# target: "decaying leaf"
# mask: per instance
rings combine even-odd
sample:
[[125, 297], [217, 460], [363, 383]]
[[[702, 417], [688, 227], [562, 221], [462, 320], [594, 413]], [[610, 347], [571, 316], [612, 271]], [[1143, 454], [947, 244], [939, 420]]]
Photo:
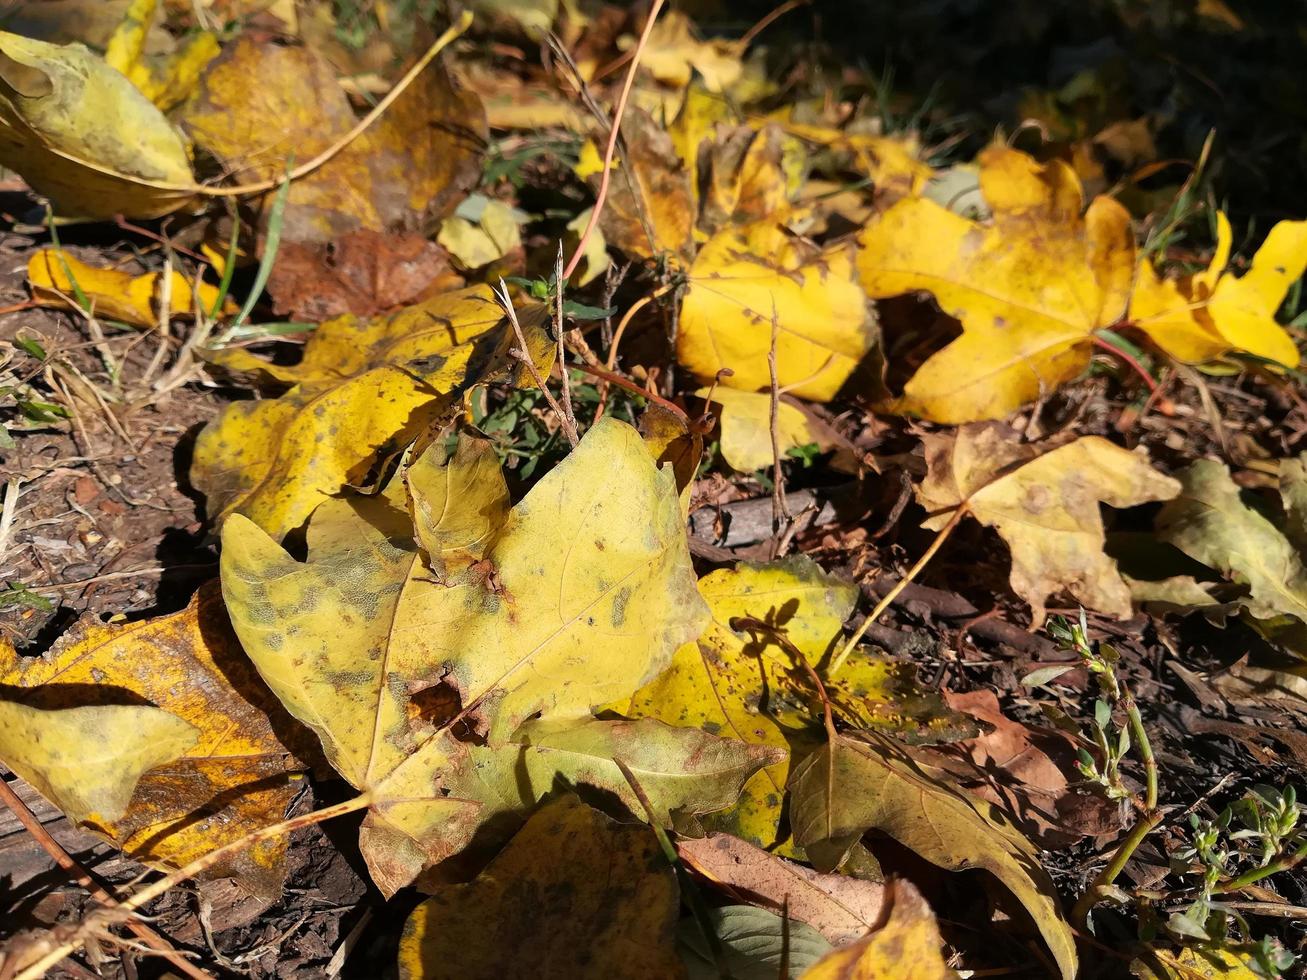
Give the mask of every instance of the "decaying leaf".
[[[1182, 490], [1158, 515], [1157, 527], [1159, 538], [1172, 544], [1196, 560], [1248, 586], [1250, 597], [1244, 600], [1251, 614], [1262, 620], [1285, 614], [1307, 623], [1307, 572], [1301, 551], [1268, 518], [1244, 502], [1225, 465], [1211, 460], [1197, 460], [1179, 474]], [[1301, 478], [1301, 468], [1289, 467], [1281, 484], [1287, 508], [1293, 514], [1300, 487], [1294, 476]]]
[[1112, 559], [1102, 551], [1105, 538], [1100, 503], [1122, 508], [1177, 496], [1180, 483], [1155, 471], [1144, 456], [1130, 452], [1099, 437], [1087, 436], [1043, 453], [1038, 445], [1022, 444], [1013, 431], [995, 422], [964, 426], [953, 434], [925, 434], [928, 474], [917, 489], [917, 499], [931, 516], [924, 526], [935, 530], [944, 526], [962, 504], [981, 523], [994, 527], [1008, 545], [1012, 556], [1011, 584], [1014, 591], [1031, 605], [1033, 623], [1043, 623], [1045, 598], [1064, 589], [1086, 606], [1121, 619], [1131, 615], [1131, 594]]
[[947, 964], [942, 953], [943, 943], [934, 914], [921, 893], [906, 880], [896, 880], [888, 888], [889, 911], [883, 922], [858, 941], [829, 953], [802, 975], [804, 980], [949, 980], [958, 976]]
[[1160, 277], [1151, 261], [1142, 264], [1130, 303], [1130, 321], [1172, 357], [1185, 362], [1198, 363], [1214, 360], [1232, 351], [1245, 352], [1286, 367], [1297, 367], [1301, 357], [1293, 339], [1274, 317], [1290, 287], [1301, 277], [1307, 265], [1307, 221], [1280, 221], [1271, 230], [1244, 276], [1236, 276], [1226, 270], [1233, 238], [1229, 221], [1224, 212], [1217, 212], [1217, 245], [1208, 269], [1175, 281]]
[[139, 219], [158, 217], [180, 209], [194, 199], [194, 181], [186, 141], [157, 108], [121, 74], [81, 44], [55, 45], [0, 31], [0, 164], [20, 173], [35, 191], [49, 198], [58, 215], [102, 220], [120, 214]]
[[[625, 702], [610, 706], [632, 717], [652, 717], [677, 726], [691, 726], [749, 743], [788, 749], [790, 756], [774, 762], [748, 782], [738, 804], [705, 820], [705, 824], [767, 848], [789, 838], [782, 821], [786, 776], [793, 762], [820, 744], [822, 709], [808, 674], [780, 645], [760, 632], [750, 632], [749, 620], [773, 626], [825, 677], [823, 661], [857, 600], [856, 588], [827, 574], [805, 557], [769, 564], [746, 563], [713, 572], [701, 579], [698, 589], [712, 611], [712, 622], [697, 641], [678, 648], [669, 668]], [[944, 714], [916, 691], [910, 673], [891, 663], [861, 656], [850, 660], [837, 676], [825, 678], [836, 711], [857, 726], [878, 724], [910, 731], [944, 723]]]
[[[34, 296], [42, 305], [65, 309], [80, 309], [76, 293], [79, 289], [91, 304], [91, 313], [97, 317], [145, 328], [153, 328], [159, 325], [164, 291], [163, 275], [160, 271], [135, 275], [121, 270], [91, 266], [58, 249], [42, 249], [33, 253], [28, 261], [28, 279]], [[186, 277], [175, 269], [171, 272], [168, 298], [171, 315], [190, 318], [195, 315], [197, 302], [203, 314], [208, 316], [217, 304], [220, 293], [216, 286], [201, 281], [196, 290]], [[236, 313], [236, 305], [226, 297], [220, 315]]]
[[[711, 390], [711, 401], [720, 407], [721, 452], [727, 463], [737, 471], [749, 473], [772, 465], [774, 457], [771, 420], [771, 397], [769, 393], [746, 392], [722, 387], [713, 389], [703, 388], [695, 394], [707, 399]], [[775, 449], [783, 460], [790, 449], [815, 444], [824, 450], [830, 446], [829, 435], [811, 424], [809, 418], [791, 403], [781, 400], [777, 406], [776, 432], [777, 442]]]
[[[496, 806], [486, 798], [513, 773], [522, 749], [512, 738], [535, 715], [542, 725], [589, 719], [591, 707], [625, 697], [665, 666], [676, 648], [699, 633], [707, 613], [695, 590], [674, 478], [657, 468], [637, 433], [625, 424], [606, 417], [510, 511], [484, 558], [457, 576], [438, 577], [417, 547], [387, 533], [386, 499], [323, 505], [308, 526], [308, 561], [297, 562], [255, 525], [237, 514], [223, 528], [222, 582], [234, 625], [252, 661], [289, 710], [318, 734], [332, 766], [371, 800], [360, 843], [376, 882], [389, 894], [428, 867], [461, 849]], [[408, 472], [415, 518], [426, 521], [421, 495], [435, 481], [410, 475], [443, 460], [424, 453]], [[419, 532], [425, 548], [467, 522], [458, 520]], [[451, 505], [474, 512], [483, 506], [474, 494], [448, 498]]]
[[367, 317], [462, 287], [465, 280], [451, 269], [447, 253], [420, 233], [383, 233], [360, 229], [324, 245], [282, 242], [267, 286], [275, 311], [295, 322], [317, 323], [348, 314]]
[[907, 384], [892, 410], [950, 424], [999, 418], [1081, 373], [1089, 363], [1092, 332], [1118, 321], [1124, 312], [1133, 276], [1135, 250], [1129, 215], [1114, 199], [1097, 197], [1082, 218], [1081, 186], [1070, 166], [1058, 160], [1042, 166], [1021, 152], [994, 146], [979, 156], [981, 189], [993, 213], [992, 224], [980, 225], [924, 197], [906, 197], [870, 223], [861, 235], [858, 263], [862, 284], [873, 299], [920, 291], [930, 292], [944, 312], [962, 321], [963, 335], [927, 360]]
[[[281, 818], [299, 786], [291, 771], [305, 767], [292, 754], [312, 752], [311, 739], [288, 716], [255, 673], [232, 632], [217, 588], [209, 585], [180, 613], [126, 625], [106, 626], [90, 621], [71, 632], [43, 657], [21, 657], [10, 647], [0, 650], [0, 683], [24, 711], [41, 713], [44, 739], [15, 744], [16, 730], [6, 725], [0, 740], [0, 758], [43, 791], [73, 819], [106, 836], [138, 859], [175, 867]], [[216, 873], [237, 876], [248, 890], [270, 899], [280, 892], [288, 841], [278, 836], [233, 857]], [[117, 775], [110, 758], [120, 753], [137, 760], [139, 783], [116, 782], [123, 807], [83, 806], [76, 799], [94, 791], [100, 779]], [[56, 759], [39, 760], [23, 755], [42, 742], [65, 755], [59, 771], [50, 770]], [[76, 719], [81, 712], [101, 727], [60, 735], [60, 718]]]
[[866, 734], [858, 738], [842, 735], [801, 761], [791, 777], [792, 821], [796, 838], [817, 869], [834, 869], [867, 831], [875, 830], [888, 835], [926, 860], [948, 870], [985, 869], [1001, 881], [1030, 913], [1066, 980], [1076, 976], [1077, 962], [1074, 933], [1061, 914], [1055, 888], [1031, 844], [982, 801], [969, 799], [926, 775], [886, 737]]
[[[484, 112], [477, 98], [455, 84], [441, 63], [428, 66], [382, 117], [323, 166], [292, 183], [283, 218], [283, 242], [326, 243], [358, 229], [410, 232], [449, 212], [478, 177], [486, 134]], [[356, 117], [327, 60], [307, 47], [288, 47], [244, 35], [229, 45], [205, 73], [197, 95], [185, 109], [183, 122], [196, 143], [213, 155], [243, 183], [282, 177], [290, 157], [302, 164], [331, 145], [354, 126]]]
[[471, 883], [441, 887], [408, 917], [400, 943], [398, 966], [401, 980], [456, 976], [472, 980], [527, 976], [558, 978], [615, 976], [663, 980], [684, 975], [673, 944], [680, 899], [675, 877], [652, 832], [644, 825], [622, 825], [573, 799], [562, 798], [540, 809], [482, 874]]
[[[363, 321], [349, 315], [324, 324], [313, 333], [300, 364], [284, 368], [237, 349], [220, 352], [211, 359], [224, 370], [250, 373], [267, 386], [294, 385], [279, 398], [233, 403], [197, 437], [191, 482], [206, 496], [210, 518], [220, 522], [232, 513], [242, 513], [279, 538], [302, 523], [319, 503], [348, 486], [362, 484], [377, 460], [402, 449], [444, 413], [466, 387], [512, 365], [507, 350], [516, 344], [487, 285], [445, 294], [386, 316]], [[553, 347], [541, 328], [543, 313], [524, 308], [519, 314], [538, 363], [547, 363]]]
[[878, 331], [865, 294], [855, 278], [853, 248], [840, 245], [819, 251], [794, 238], [770, 220], [721, 231], [703, 246], [689, 270], [689, 285], [681, 309], [677, 348], [677, 359], [707, 384], [727, 367], [734, 373], [721, 382], [747, 392], [769, 388], [771, 380], [768, 364], [773, 318], [777, 327], [776, 359], [778, 383], [794, 396], [825, 402], [833, 397], [877, 340]]
[[885, 884], [833, 873], [825, 874], [771, 853], [731, 835], [716, 833], [703, 838], [682, 840], [676, 845], [682, 860], [699, 875], [736, 897], [778, 912], [785, 911], [792, 919], [812, 926], [836, 947], [855, 941], [881, 921], [886, 899]]
[[[670, 257], [673, 261], [684, 262], [690, 253], [694, 213], [690, 183], [669, 135], [647, 112], [633, 107], [625, 114], [621, 126], [626, 156], [614, 159], [606, 205], [600, 214], [599, 227], [609, 243], [633, 258]], [[577, 175], [597, 187], [603, 171], [603, 156], [596, 142], [592, 140], [583, 144], [576, 170]]]
[[105, 62], [128, 78], [143, 94], [162, 110], [167, 111], [184, 101], [193, 91], [203, 70], [220, 52], [218, 37], [210, 30], [191, 31], [177, 49], [161, 56], [149, 57], [146, 52], [147, 41], [157, 13], [158, 0], [133, 0], [106, 43]]
[[1253, 969], [1251, 956], [1244, 952], [1218, 946], [1204, 946], [1200, 948], [1185, 948], [1177, 954], [1161, 949], [1152, 949], [1130, 964], [1131, 974], [1141, 980], [1261, 980], [1266, 973]]

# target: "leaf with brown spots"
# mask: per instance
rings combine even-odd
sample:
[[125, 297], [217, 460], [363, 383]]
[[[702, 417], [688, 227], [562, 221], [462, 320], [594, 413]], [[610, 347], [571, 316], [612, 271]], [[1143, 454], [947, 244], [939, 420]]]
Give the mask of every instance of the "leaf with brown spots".
[[[279, 398], [233, 403], [197, 437], [191, 480], [206, 497], [210, 518], [219, 523], [231, 514], [242, 513], [278, 539], [301, 525], [317, 505], [346, 487], [363, 485], [375, 463], [400, 450], [440, 418], [472, 384], [516, 367], [507, 350], [517, 342], [486, 285], [445, 294], [389, 315], [364, 321], [349, 315], [322, 325], [313, 335], [298, 366], [279, 366], [236, 348], [212, 354], [211, 361], [225, 371], [251, 375], [267, 387], [293, 386]], [[555, 348], [542, 328], [543, 311], [537, 307], [518, 312], [537, 364], [548, 364]]]
[[1131, 615], [1130, 592], [1114, 561], [1103, 552], [1105, 536], [1100, 504], [1121, 508], [1175, 497], [1181, 488], [1179, 482], [1152, 469], [1146, 457], [1091, 435], [1049, 450], [1021, 441], [1013, 430], [995, 423], [979, 423], [952, 432], [923, 435], [928, 473], [917, 489], [917, 500], [932, 516], [922, 525], [936, 530], [946, 525], [960, 506], [982, 523], [995, 529], [1010, 548], [1012, 560], [1010, 580], [1013, 590], [1031, 606], [1034, 624], [1043, 624], [1046, 597], [1065, 590], [1085, 606], [1121, 619]]
[[[205, 587], [183, 612], [127, 625], [105, 626], [91, 620], [70, 633], [43, 657], [22, 657], [7, 643], [0, 651], [0, 683], [5, 701], [55, 716], [71, 712], [122, 711], [153, 712], [191, 730], [191, 744], [146, 766], [120, 813], [100, 811], [94, 817], [67, 794], [71, 789], [81, 796], [108, 763], [92, 747], [118, 754], [156, 752], [162, 733], [141, 721], [118, 734], [103, 721], [78, 744], [79, 764], [65, 778], [63, 793], [47, 765], [35, 773], [21, 761], [31, 745], [14, 741], [15, 730], [0, 722], [0, 758], [30, 779], [73, 819], [113, 841], [131, 855], [149, 863], [177, 866], [280, 819], [300, 785], [293, 772], [305, 766], [295, 758], [319, 757], [307, 733], [288, 716], [242, 654], [215, 583]], [[218, 876], [235, 875], [252, 892], [270, 899], [279, 893], [285, 870], [286, 839], [278, 836], [243, 851], [215, 870]], [[49, 719], [41, 727], [48, 733], [55, 730]]]
[[[520, 758], [519, 730], [529, 719], [552, 724], [590, 719], [592, 707], [625, 697], [666, 666], [676, 647], [698, 635], [708, 615], [695, 589], [674, 475], [658, 468], [636, 430], [607, 416], [591, 429], [578, 446], [488, 532], [501, 492], [488, 480], [444, 496], [438, 508], [425, 495], [450, 484], [441, 467], [465, 467], [485, 454], [429, 447], [408, 469], [405, 484], [421, 547], [395, 533], [394, 495], [324, 504], [308, 525], [308, 561], [297, 562], [251, 521], [234, 515], [223, 529], [222, 581], [236, 630], [258, 670], [291, 712], [319, 735], [332, 766], [371, 800], [360, 842], [374, 878], [387, 894], [405, 885], [425, 868], [461, 850], [491, 814], [501, 809], [506, 761]], [[458, 572], [449, 544], [474, 540], [480, 560]], [[428, 560], [439, 551], [441, 567]]]

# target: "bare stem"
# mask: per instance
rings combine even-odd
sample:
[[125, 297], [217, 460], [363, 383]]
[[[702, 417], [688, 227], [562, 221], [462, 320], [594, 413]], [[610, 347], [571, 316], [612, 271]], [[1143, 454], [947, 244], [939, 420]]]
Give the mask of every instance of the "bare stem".
[[933, 557], [969, 511], [969, 502], [964, 501], [953, 513], [948, 522], [938, 533], [928, 549], [909, 570], [905, 576], [890, 589], [869, 614], [857, 631], [853, 634], [833, 660], [828, 671], [828, 676], [833, 676], [840, 668], [870, 627], [898, 596], [915, 578]]

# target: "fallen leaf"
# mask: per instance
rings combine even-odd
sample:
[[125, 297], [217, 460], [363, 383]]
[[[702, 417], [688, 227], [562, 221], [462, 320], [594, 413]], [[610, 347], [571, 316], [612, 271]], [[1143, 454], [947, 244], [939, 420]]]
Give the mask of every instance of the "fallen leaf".
[[1041, 625], [1045, 616], [1044, 599], [1064, 589], [1086, 606], [1120, 619], [1131, 615], [1131, 594], [1114, 561], [1102, 551], [1105, 538], [1100, 503], [1120, 508], [1176, 497], [1181, 484], [1151, 468], [1146, 457], [1121, 448], [1099, 437], [1087, 436], [1045, 452], [1037, 445], [1020, 443], [1014, 431], [996, 423], [966, 425], [955, 433], [924, 434], [928, 475], [917, 488], [917, 500], [932, 515], [922, 526], [936, 530], [946, 525], [961, 504], [980, 522], [995, 529], [1011, 549], [1012, 565], [1010, 580], [1013, 590], [1032, 607], [1032, 623]]
[[[696, 727], [752, 744], [788, 749], [790, 757], [777, 760], [749, 781], [737, 805], [705, 819], [704, 826], [726, 831], [763, 847], [786, 844], [788, 836], [781, 824], [786, 778], [791, 765], [821, 742], [822, 711], [809, 676], [782, 648], [750, 633], [741, 618], [774, 624], [814, 668], [823, 662], [857, 600], [856, 588], [826, 573], [805, 557], [767, 564], [744, 563], [710, 573], [699, 581], [699, 590], [712, 612], [712, 622], [697, 641], [678, 648], [669, 668], [625, 701], [608, 706], [630, 717], [653, 717], [672, 725]], [[825, 675], [827, 690], [840, 717], [858, 726], [877, 724], [907, 731], [930, 728], [939, 705], [920, 700], [910, 670], [870, 656], [851, 658], [835, 678]], [[782, 852], [796, 853], [787, 844]]]
[[[280, 233], [284, 242], [325, 243], [357, 230], [414, 231], [449, 212], [478, 178], [486, 135], [484, 112], [477, 97], [458, 86], [441, 63], [429, 65], [374, 124], [322, 166], [291, 184]], [[195, 98], [184, 108], [183, 123], [197, 144], [215, 156], [240, 183], [281, 178], [289, 158], [304, 164], [354, 127], [356, 117], [330, 63], [309, 48], [284, 46], [245, 35], [228, 45], [204, 75]]]
[[1161, 278], [1151, 260], [1142, 263], [1130, 303], [1130, 322], [1175, 359], [1193, 364], [1214, 360], [1232, 351], [1247, 353], [1291, 369], [1300, 363], [1300, 354], [1292, 337], [1274, 318], [1290, 287], [1300, 279], [1307, 266], [1307, 221], [1281, 221], [1272, 228], [1245, 275], [1236, 277], [1226, 269], [1232, 245], [1232, 232], [1225, 212], [1218, 212], [1216, 249], [1208, 269], [1177, 280]]
[[[600, 213], [598, 226], [610, 244], [635, 259], [650, 259], [665, 256], [676, 262], [685, 262], [691, 253], [694, 208], [689, 180], [667, 131], [643, 110], [632, 106], [622, 119], [622, 143], [628, 156], [614, 158], [605, 207]], [[583, 143], [575, 173], [597, 189], [603, 172], [603, 156], [595, 140]]]
[[1079, 374], [1088, 366], [1093, 331], [1117, 322], [1124, 312], [1134, 272], [1134, 240], [1127, 211], [1112, 198], [1096, 197], [1082, 219], [1081, 187], [1070, 166], [1058, 160], [1042, 166], [1021, 152], [993, 146], [979, 157], [981, 190], [993, 213], [992, 223], [981, 225], [923, 197], [906, 197], [868, 225], [859, 238], [858, 268], [866, 293], [875, 300], [918, 291], [930, 292], [945, 313], [961, 321], [963, 335], [929, 358], [909, 381], [891, 410], [949, 424], [1000, 418]]
[[[45, 731], [56, 732], [56, 718], [75, 712], [117, 714], [120, 721], [101, 720], [102, 728], [79, 738], [73, 760], [64, 761], [67, 789], [29, 778], [75, 821], [82, 822], [140, 860], [175, 867], [280, 819], [300, 785], [291, 772], [305, 767], [295, 759], [315, 756], [306, 732], [295, 725], [255, 673], [232, 632], [216, 586], [206, 586], [182, 612], [130, 624], [109, 627], [89, 620], [73, 630], [42, 657], [21, 657], [9, 645], [0, 650], [0, 680], [9, 696], [49, 717]], [[279, 894], [285, 871], [286, 839], [278, 836], [234, 856], [213, 873], [236, 876], [251, 893], [271, 898]], [[142, 752], [149, 762], [134, 790], [124, 782], [121, 808], [101, 807], [95, 816], [68, 794], [86, 794], [98, 778], [114, 773], [93, 754], [98, 751], [108, 754]], [[27, 749], [0, 735], [0, 757], [28, 779], [19, 761]], [[188, 733], [179, 749], [172, 731]], [[90, 690], [98, 707], [86, 707]]]
[[[487, 782], [502, 780], [522, 752], [511, 736], [537, 714], [542, 724], [589, 719], [591, 706], [627, 696], [668, 662], [674, 649], [699, 633], [707, 613], [696, 593], [674, 478], [657, 469], [635, 430], [607, 416], [510, 511], [484, 561], [445, 581], [434, 576], [417, 549], [390, 535], [374, 513], [386, 500], [334, 501], [320, 509], [308, 526], [308, 561], [298, 563], [253, 523], [236, 514], [223, 527], [222, 582], [234, 625], [252, 661], [291, 713], [317, 732], [335, 769], [371, 800], [360, 843], [373, 877], [387, 895], [467, 844], [480, 825]], [[409, 477], [408, 492], [419, 495], [430, 480]], [[450, 502], [474, 511], [482, 502], [464, 495]], [[439, 466], [439, 457], [423, 453], [412, 467]], [[492, 770], [484, 779], [476, 771], [483, 762]], [[423, 531], [428, 547], [439, 531]]]
[[881, 920], [885, 904], [885, 884], [838, 874], [823, 874], [796, 862], [790, 861], [727, 834], [715, 833], [703, 838], [677, 841], [677, 850], [683, 861], [699, 875], [735, 898], [779, 912], [783, 909], [791, 919], [810, 925], [832, 944], [838, 946], [855, 941]]
[[[730, 905], [706, 910], [706, 914], [718, 944], [722, 951], [726, 975], [736, 980], [797, 980], [804, 970], [830, 951], [832, 945], [815, 930], [803, 923], [784, 919], [775, 912], [746, 905]], [[678, 937], [689, 980], [719, 980], [722, 976], [697, 921], [689, 918], [678, 927]]]
[[526, 976], [557, 978], [617, 976], [658, 980], [684, 975], [673, 944], [680, 899], [676, 879], [653, 834], [644, 825], [621, 825], [573, 799], [562, 798], [542, 808], [478, 878], [467, 884], [441, 886], [408, 917], [399, 945], [398, 966], [400, 980], [453, 976], [473, 980]]
[[[1182, 488], [1178, 496], [1163, 508], [1156, 522], [1158, 536], [1196, 560], [1247, 586], [1251, 595], [1244, 602], [1254, 618], [1266, 619], [1285, 614], [1307, 623], [1307, 571], [1301, 553], [1271, 521], [1244, 502], [1225, 465], [1211, 460], [1197, 460], [1179, 474]], [[1291, 487], [1285, 491], [1292, 498], [1296, 491]]]
[[[47, 248], [34, 252], [28, 260], [28, 278], [34, 297], [41, 305], [60, 309], [81, 310], [76, 294], [77, 289], [90, 301], [93, 316], [144, 328], [157, 328], [160, 320], [164, 278], [162, 271], [135, 275], [121, 270], [92, 266], [59, 249]], [[182, 273], [174, 269], [170, 274], [169, 307], [173, 316], [190, 318], [195, 315], [197, 303], [206, 317], [218, 303], [219, 288], [201, 281], [197, 291]], [[237, 308], [231, 298], [225, 298], [219, 316], [235, 314]]]
[[918, 890], [905, 880], [896, 880], [889, 889], [888, 914], [883, 923], [879, 924], [858, 941], [829, 953], [803, 974], [803, 980], [949, 980], [958, 976], [946, 963], [942, 954], [943, 943], [934, 914]]
[[887, 835], [928, 861], [947, 870], [982, 869], [994, 875], [1030, 913], [1066, 980], [1076, 976], [1077, 962], [1074, 933], [1060, 912], [1055, 886], [1038, 860], [1037, 850], [984, 801], [969, 799], [925, 774], [886, 737], [864, 733], [859, 739], [843, 734], [799, 763], [791, 777], [792, 821], [796, 838], [817, 869], [833, 870], [865, 833], [872, 829]]
[[437, 242], [466, 270], [477, 269], [495, 262], [522, 246], [520, 228], [527, 216], [510, 205], [478, 195], [472, 195], [459, 204], [453, 214], [442, 223]]
[[[690, 19], [682, 11], [670, 10], [657, 20], [650, 31], [648, 42], [642, 54], [641, 65], [658, 81], [677, 88], [684, 88], [690, 83], [693, 71], [699, 73], [708, 91], [716, 93], [726, 91], [743, 73], [738, 47], [735, 43], [723, 40], [700, 41], [695, 37]], [[636, 38], [626, 34], [618, 42], [619, 49], [628, 50], [634, 46]]]
[[707, 179], [699, 226], [705, 232], [714, 232], [729, 223], [746, 224], [766, 220], [779, 223], [802, 184], [806, 162], [803, 144], [776, 125], [767, 125], [757, 130], [745, 125], [718, 132], [717, 138], [706, 149]]
[[[749, 473], [771, 466], [774, 458], [771, 425], [771, 397], [769, 393], [745, 392], [718, 386], [714, 389], [702, 388], [694, 393], [707, 400], [711, 391], [711, 401], [721, 407], [718, 414], [721, 433], [720, 446], [723, 457], [732, 468], [740, 472]], [[830, 448], [831, 442], [827, 434], [817, 431], [802, 411], [786, 401], [780, 401], [777, 406], [777, 451], [783, 461], [792, 448], [813, 444], [824, 450]]]
[[733, 388], [754, 392], [771, 386], [768, 362], [774, 317], [777, 325], [776, 361], [778, 383], [794, 396], [817, 401], [830, 401], [878, 339], [878, 328], [865, 294], [855, 278], [853, 249], [841, 245], [819, 251], [790, 236], [770, 220], [717, 233], [702, 247], [689, 270], [689, 285], [681, 308], [676, 358], [705, 383], [712, 382], [724, 368], [734, 372], [720, 381]]
[[147, 98], [164, 111], [177, 106], [192, 94], [204, 69], [221, 52], [218, 37], [211, 30], [190, 31], [179, 48], [165, 55], [151, 58], [146, 56], [147, 39], [156, 19], [158, 0], [133, 0], [107, 42], [105, 54], [106, 63], [127, 77]]
[[465, 285], [463, 279], [452, 270], [444, 249], [415, 232], [387, 234], [361, 228], [327, 244], [281, 243], [267, 287], [276, 313], [296, 322], [318, 323], [347, 314], [367, 317], [408, 304], [414, 304]]
[[121, 214], [138, 220], [163, 216], [184, 207], [196, 196], [186, 141], [156, 107], [122, 75], [81, 44], [55, 45], [0, 31], [0, 75], [7, 91], [0, 94], [0, 164], [18, 172], [35, 191], [49, 198], [57, 214], [66, 217], [105, 219]]
[[[298, 365], [279, 366], [238, 349], [219, 352], [209, 359], [225, 371], [250, 374], [267, 386], [294, 385], [280, 398], [232, 403], [198, 435], [191, 472], [191, 483], [205, 495], [209, 518], [218, 524], [232, 513], [244, 514], [278, 538], [300, 525], [321, 501], [349, 486], [362, 485], [376, 460], [403, 448], [456, 403], [458, 392], [511, 364], [506, 349], [516, 344], [487, 285], [441, 295], [387, 316], [362, 321], [350, 315], [325, 323], [314, 332]], [[544, 316], [528, 310], [518, 312], [524, 328], [536, 341], [532, 351], [538, 362], [554, 348], [540, 326]]]
[[1205, 946], [1198, 948], [1185, 948], [1177, 954], [1164, 949], [1151, 949], [1130, 964], [1131, 974], [1141, 980], [1263, 980], [1265, 973], [1253, 968], [1251, 957], [1246, 953], [1217, 946]]

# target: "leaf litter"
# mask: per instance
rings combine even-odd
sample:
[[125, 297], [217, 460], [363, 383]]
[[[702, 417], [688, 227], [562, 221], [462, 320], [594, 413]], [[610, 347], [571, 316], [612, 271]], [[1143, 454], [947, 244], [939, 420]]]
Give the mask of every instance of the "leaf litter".
[[[135, 953], [111, 937], [136, 908], [152, 908], [169, 943], [217, 967], [281, 976], [398, 969], [401, 976], [952, 976], [955, 969], [1050, 975], [1283, 975], [1295, 957], [1283, 914], [1300, 893], [1296, 762], [1264, 751], [1265, 739], [1294, 748], [1307, 692], [1300, 355], [1303, 208], [1282, 201], [1260, 225], [1233, 194], [1243, 156], [1179, 141], [1176, 117], [1123, 115], [1119, 76], [1097, 67], [1051, 84], [969, 106], [965, 86], [922, 104], [824, 46], [832, 75], [794, 61], [809, 15], [792, 3], [725, 37], [676, 10], [482, 4], [455, 24], [404, 3], [326, 6], [122, 3], [100, 19], [64, 0], [0, 33], [0, 159], [32, 193], [7, 242], [22, 300], [0, 322], [6, 480], [0, 503], [6, 641], [0, 661], [0, 757], [17, 786], [95, 841], [164, 876], [93, 911], [66, 890], [0, 950], [9, 975], [34, 976], [71, 954], [130, 977]], [[321, 854], [365, 872], [375, 897], [314, 913], [330, 885]], [[167, 463], [150, 479], [203, 499], [196, 521], [123, 475], [147, 452]], [[123, 522], [154, 510], [159, 567], [123, 566]], [[1236, 45], [1259, 30], [1221, 4], [1202, 4], [1198, 22]], [[55, 838], [19, 831], [3, 848], [76, 869]], [[1203, 115], [1180, 79], [1164, 98], [1193, 133]], [[1173, 29], [1163, 18], [1120, 28], [1113, 44]], [[192, 877], [201, 891], [199, 917], [169, 890]], [[358, 835], [306, 828], [359, 811]]]

